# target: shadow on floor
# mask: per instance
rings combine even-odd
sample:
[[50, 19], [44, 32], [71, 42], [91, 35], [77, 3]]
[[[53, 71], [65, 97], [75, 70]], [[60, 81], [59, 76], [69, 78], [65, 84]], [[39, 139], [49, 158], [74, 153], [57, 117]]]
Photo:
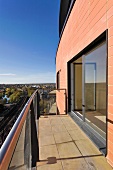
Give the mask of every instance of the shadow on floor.
[[73, 157], [63, 158], [49, 157], [48, 156], [47, 160], [42, 160], [39, 162], [47, 162], [47, 164], [53, 164], [57, 163], [58, 160], [64, 160], [77, 159], [84, 158], [95, 157], [104, 156], [101, 154], [97, 155], [91, 155], [83, 156]]

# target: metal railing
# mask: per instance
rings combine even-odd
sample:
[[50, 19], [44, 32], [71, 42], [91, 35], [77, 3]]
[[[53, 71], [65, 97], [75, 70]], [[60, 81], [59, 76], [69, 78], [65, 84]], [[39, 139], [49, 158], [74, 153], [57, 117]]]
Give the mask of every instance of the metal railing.
[[48, 93], [48, 95], [42, 95], [40, 99], [40, 113], [41, 115], [48, 114], [56, 114], [56, 94], [57, 93], [53, 94]]
[[28, 97], [26, 96], [22, 97], [21, 97], [17, 104], [16, 104], [12, 107], [8, 109], [4, 112], [2, 114], [2, 119], [0, 121], [0, 147], [1, 147], [6, 138], [15, 122], [17, 119], [21, 111], [26, 103], [28, 99]]
[[1, 168], [2, 170], [13, 169], [31, 169], [32, 167], [36, 167], [36, 162], [38, 161], [39, 157], [38, 138], [37, 136], [38, 130], [37, 131], [38, 126], [37, 126], [39, 115], [40, 117], [39, 102], [39, 94], [37, 90], [36, 90], [29, 99], [22, 110], [15, 122], [8, 135], [2, 145], [0, 151], [0, 160]]
[[[48, 93], [48, 95], [45, 94], [41, 95], [40, 106], [40, 114], [43, 115], [60, 114], [65, 114], [63, 113], [67, 114], [67, 98], [66, 89], [64, 88], [58, 88], [60, 89], [55, 89], [52, 91]], [[56, 100], [56, 92], [57, 94], [57, 101], [59, 100], [61, 104], [61, 107], [58, 107]]]

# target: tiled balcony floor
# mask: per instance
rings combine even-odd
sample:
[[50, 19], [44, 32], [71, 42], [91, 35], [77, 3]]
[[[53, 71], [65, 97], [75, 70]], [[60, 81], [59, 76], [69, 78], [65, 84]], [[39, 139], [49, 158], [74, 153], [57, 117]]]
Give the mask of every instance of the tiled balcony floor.
[[58, 116], [60, 115], [53, 115], [55, 116], [40, 117], [39, 122], [39, 156], [40, 162], [37, 162], [37, 170], [112, 170], [111, 166], [108, 164], [106, 159], [90, 140], [75, 123], [68, 115], [64, 115]]

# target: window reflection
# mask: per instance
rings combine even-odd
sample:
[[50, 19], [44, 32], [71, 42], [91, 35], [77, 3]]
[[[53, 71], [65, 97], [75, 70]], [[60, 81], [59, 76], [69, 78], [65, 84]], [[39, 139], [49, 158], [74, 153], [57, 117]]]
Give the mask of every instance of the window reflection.
[[101, 131], [105, 132], [103, 134], [105, 137], [106, 129], [106, 43], [102, 43], [102, 44], [85, 56], [85, 84], [84, 82], [85, 90], [85, 116], [86, 120], [91, 126], [93, 125], [96, 127], [97, 131], [101, 133]]
[[79, 111], [79, 113], [81, 118], [84, 120], [99, 133], [105, 138], [106, 136], [106, 43], [104, 42], [100, 44], [100, 45], [78, 59], [73, 62], [74, 66], [74, 84], [73, 82], [74, 88], [74, 111], [75, 109], [77, 116]]

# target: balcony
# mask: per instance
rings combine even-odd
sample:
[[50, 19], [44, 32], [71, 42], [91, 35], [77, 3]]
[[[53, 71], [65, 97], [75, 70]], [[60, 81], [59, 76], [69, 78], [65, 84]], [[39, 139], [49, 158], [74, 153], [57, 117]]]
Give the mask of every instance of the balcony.
[[112, 169], [108, 163], [107, 163], [106, 159], [102, 154], [91, 141], [83, 132], [80, 128], [72, 119], [69, 115], [53, 115], [55, 112], [55, 103], [49, 108], [52, 110], [52, 114], [47, 114], [39, 116], [39, 95], [37, 91], [35, 92], [28, 101], [24, 107], [15, 123], [3, 144], [1, 148], [1, 154], [0, 158], [1, 164], [1, 169], [5, 170], [9, 169], [12, 170], [16, 169], [21, 170], [29, 169], [46, 170], [76, 170], [74, 169], [81, 170], [97, 170], [95, 169], [102, 170], [110, 170]]

